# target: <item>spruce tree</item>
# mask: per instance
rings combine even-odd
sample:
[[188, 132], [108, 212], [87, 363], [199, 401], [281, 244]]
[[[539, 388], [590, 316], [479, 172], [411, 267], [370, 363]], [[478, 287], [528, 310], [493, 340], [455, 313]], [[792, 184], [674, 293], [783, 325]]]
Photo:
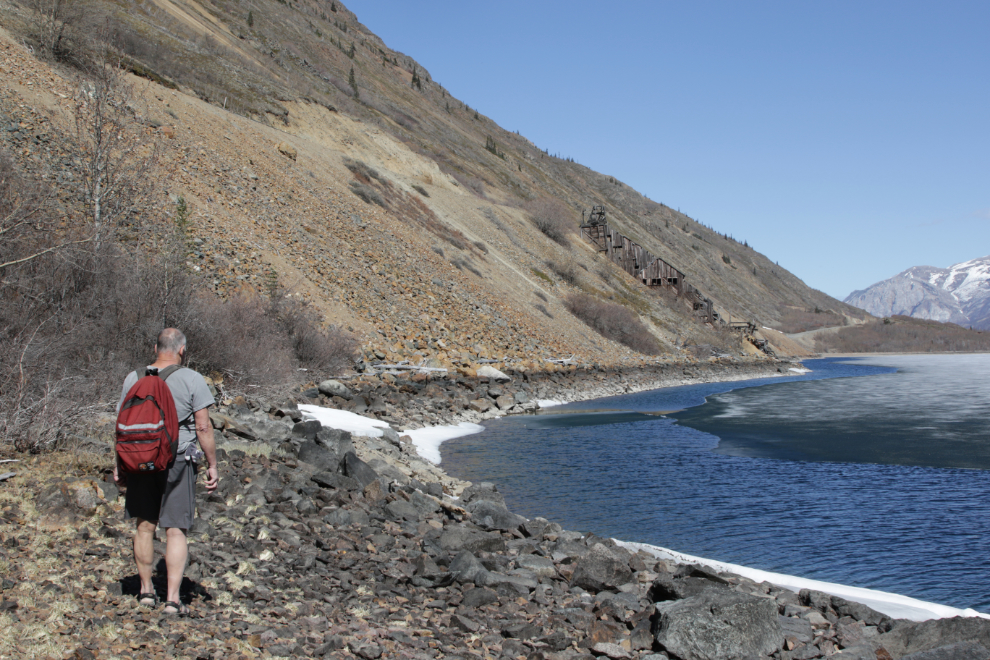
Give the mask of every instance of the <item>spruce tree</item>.
[[249, 27], [253, 27], [254, 23], [253, 14], [252, 10], [251, 12], [250, 10], [247, 19], [247, 24]]
[[359, 97], [358, 85], [357, 84], [353, 66], [352, 66], [349, 73], [348, 82], [352, 89], [353, 89], [355, 98]]

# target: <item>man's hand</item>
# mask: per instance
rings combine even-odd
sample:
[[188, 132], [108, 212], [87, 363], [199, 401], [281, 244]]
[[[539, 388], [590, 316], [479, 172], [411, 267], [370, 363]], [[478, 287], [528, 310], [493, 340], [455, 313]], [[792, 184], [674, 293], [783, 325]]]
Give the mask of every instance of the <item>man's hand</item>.
[[118, 473], [118, 468], [115, 464], [113, 471], [113, 479], [115, 483], [119, 486], [126, 484], [126, 477]]
[[214, 492], [217, 488], [219, 479], [217, 466], [213, 465], [207, 469], [207, 477], [205, 485], [208, 492]]

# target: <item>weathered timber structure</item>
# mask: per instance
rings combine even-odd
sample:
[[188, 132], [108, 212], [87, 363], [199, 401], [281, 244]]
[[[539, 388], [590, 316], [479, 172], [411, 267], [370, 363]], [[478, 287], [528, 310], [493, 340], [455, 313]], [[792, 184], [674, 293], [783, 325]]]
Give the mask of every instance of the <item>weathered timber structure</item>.
[[686, 282], [684, 273], [661, 258], [657, 257], [641, 246], [608, 225], [604, 206], [596, 205], [589, 216], [587, 222], [581, 226], [581, 235], [592, 244], [610, 260], [631, 275], [642, 281], [644, 285], [652, 287], [657, 286], [672, 288], [677, 294], [691, 302], [697, 315], [708, 323], [715, 324], [721, 322], [720, 315], [715, 311], [713, 301], [703, 295], [698, 289]]

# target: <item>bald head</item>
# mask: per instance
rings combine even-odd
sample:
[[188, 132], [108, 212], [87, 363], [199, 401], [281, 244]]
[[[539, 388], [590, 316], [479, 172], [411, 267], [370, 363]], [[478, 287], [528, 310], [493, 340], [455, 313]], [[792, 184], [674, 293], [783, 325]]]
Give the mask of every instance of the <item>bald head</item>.
[[183, 333], [179, 330], [175, 328], [166, 328], [159, 333], [156, 344], [156, 352], [159, 357], [168, 354], [178, 356], [182, 353], [186, 345], [186, 339]]

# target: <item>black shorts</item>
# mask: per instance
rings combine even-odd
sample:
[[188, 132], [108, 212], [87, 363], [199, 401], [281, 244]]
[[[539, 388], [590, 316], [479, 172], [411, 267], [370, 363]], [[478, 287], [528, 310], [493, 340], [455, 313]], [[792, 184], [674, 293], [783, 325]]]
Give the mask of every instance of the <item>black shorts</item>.
[[160, 527], [188, 529], [192, 526], [195, 510], [195, 487], [198, 470], [194, 462], [186, 461], [184, 455], [180, 454], [168, 472], [145, 474], [128, 474], [126, 484], [125, 507], [125, 519], [138, 518], [158, 523]]

